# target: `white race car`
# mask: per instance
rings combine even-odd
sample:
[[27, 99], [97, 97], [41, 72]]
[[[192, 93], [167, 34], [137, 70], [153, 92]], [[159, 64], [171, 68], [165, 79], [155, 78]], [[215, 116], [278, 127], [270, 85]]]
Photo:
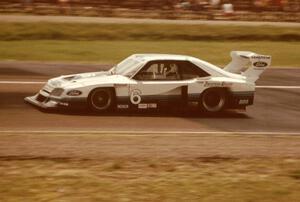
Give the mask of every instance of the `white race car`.
[[157, 54], [135, 54], [127, 58], [107, 71], [69, 75], [66, 75], [51, 79], [47, 83], [37, 94], [31, 97], [26, 97], [25, 101], [42, 108], [64, 108], [83, 107], [97, 112], [101, 112], [119, 108], [122, 109], [144, 109], [163, 108], [175, 104], [182, 108], [191, 105], [198, 104], [201, 110], [206, 112], [213, 113], [228, 109], [244, 109], [249, 105], [253, 104], [255, 88], [255, 82], [261, 74], [271, 63], [271, 56], [261, 55], [252, 52], [240, 51], [231, 51], [232, 61], [223, 69], [197, 58], [183, 55]]

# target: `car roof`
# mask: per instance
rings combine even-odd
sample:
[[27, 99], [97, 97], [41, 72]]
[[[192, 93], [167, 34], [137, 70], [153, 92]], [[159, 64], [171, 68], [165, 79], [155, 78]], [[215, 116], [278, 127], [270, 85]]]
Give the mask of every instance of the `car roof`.
[[190, 59], [188, 58], [192, 58], [192, 57], [184, 55], [168, 54], [152, 54], [148, 53], [146, 54], [136, 54], [132, 55], [135, 59], [144, 61], [161, 60], [180, 60], [185, 61]]
[[171, 54], [163, 54], [149, 53], [145, 53], [143, 54], [134, 54], [130, 56], [132, 58], [144, 64], [150, 61], [157, 60], [168, 60], [185, 61], [189, 61], [195, 64], [200, 68], [201, 68], [208, 72], [212, 75], [217, 76], [227, 76], [231, 77], [233, 75], [225, 71], [217, 66], [205, 61], [195, 57], [185, 55]]

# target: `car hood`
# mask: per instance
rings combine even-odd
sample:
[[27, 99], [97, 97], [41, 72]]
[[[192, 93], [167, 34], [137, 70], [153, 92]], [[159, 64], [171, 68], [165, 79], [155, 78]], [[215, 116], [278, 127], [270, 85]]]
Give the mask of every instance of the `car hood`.
[[107, 71], [102, 71], [104, 72], [96, 72], [77, 74], [69, 75], [65, 75], [51, 79], [47, 83], [53, 87], [58, 88], [73, 87], [78, 86], [97, 85], [102, 84], [106, 85], [110, 85], [122, 83], [126, 83], [130, 82], [130, 79], [121, 75], [114, 75]]

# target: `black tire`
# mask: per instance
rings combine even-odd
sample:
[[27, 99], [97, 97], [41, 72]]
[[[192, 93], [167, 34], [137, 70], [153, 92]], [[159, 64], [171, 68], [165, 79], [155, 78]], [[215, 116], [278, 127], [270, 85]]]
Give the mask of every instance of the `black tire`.
[[226, 105], [227, 99], [226, 93], [225, 89], [215, 88], [211, 88], [213, 89], [208, 89], [203, 92], [200, 98], [199, 105], [200, 109], [205, 112], [208, 113], [216, 113], [220, 112], [224, 110]]
[[115, 103], [115, 97], [114, 92], [112, 89], [106, 88], [97, 88], [99, 89], [95, 89], [89, 94], [88, 99], [88, 105], [91, 110], [95, 112], [104, 112], [112, 110]]

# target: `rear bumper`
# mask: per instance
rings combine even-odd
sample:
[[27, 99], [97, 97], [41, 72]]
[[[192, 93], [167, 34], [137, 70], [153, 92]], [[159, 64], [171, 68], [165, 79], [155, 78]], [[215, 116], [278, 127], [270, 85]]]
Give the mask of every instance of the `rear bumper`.
[[64, 98], [60, 98], [46, 97], [39, 95], [41, 94], [38, 94], [24, 98], [24, 101], [37, 107], [44, 109], [55, 109], [74, 108], [85, 108], [87, 107], [87, 103], [85, 98], [70, 98], [68, 99]]
[[232, 109], [245, 109], [246, 106], [253, 105], [254, 101], [254, 92], [250, 91], [252, 92], [232, 92], [230, 93], [227, 105], [227, 108]]

